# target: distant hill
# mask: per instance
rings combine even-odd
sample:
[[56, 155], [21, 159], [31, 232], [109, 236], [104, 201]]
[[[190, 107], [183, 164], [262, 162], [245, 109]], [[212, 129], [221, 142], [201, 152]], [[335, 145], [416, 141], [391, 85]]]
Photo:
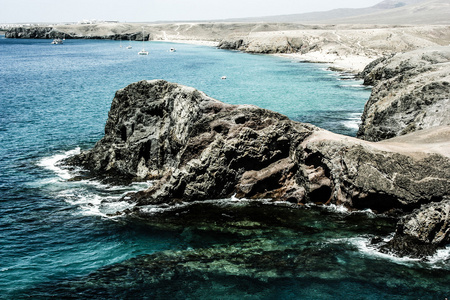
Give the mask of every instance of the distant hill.
[[419, 3], [401, 6], [369, 14], [347, 17], [343, 17], [335, 19], [330, 19], [323, 23], [348, 24], [389, 24], [393, 25], [402, 24], [421, 25], [419, 24], [436, 25], [446, 25], [450, 24], [450, 0], [428, 0], [426, 1], [419, 1]]
[[434, 24], [450, 24], [450, 0], [385, 0], [371, 7], [354, 9], [346, 8], [336, 9], [328, 11], [296, 14], [259, 17], [249, 18], [227, 19], [226, 22], [286, 22], [338, 24]]

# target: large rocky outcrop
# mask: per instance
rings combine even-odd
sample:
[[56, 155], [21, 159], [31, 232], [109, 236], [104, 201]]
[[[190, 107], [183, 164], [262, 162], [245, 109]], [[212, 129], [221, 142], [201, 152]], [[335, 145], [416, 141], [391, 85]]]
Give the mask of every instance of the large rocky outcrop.
[[[112, 103], [105, 129], [105, 136], [92, 149], [66, 160], [68, 164], [84, 166], [92, 175], [116, 181], [155, 180], [152, 188], [126, 196], [136, 204], [135, 213], [145, 215], [147, 205], [165, 205], [176, 202], [224, 198], [234, 195], [239, 198], [259, 199], [263, 198], [298, 203], [310, 202], [343, 204], [352, 209], [372, 209], [377, 212], [411, 211], [422, 204], [441, 200], [450, 193], [450, 160], [446, 151], [448, 143], [440, 141], [435, 145], [427, 139], [412, 138], [413, 144], [400, 140], [377, 143], [367, 142], [331, 133], [313, 126], [292, 121], [280, 114], [252, 106], [237, 106], [222, 103], [194, 89], [161, 80], [138, 82], [118, 91]], [[449, 134], [450, 127], [443, 127], [441, 132]]]
[[444, 47], [422, 49], [405, 53], [401, 53], [378, 60], [367, 66], [363, 73], [365, 84], [374, 85], [371, 96], [365, 107], [360, 128], [357, 136], [366, 140], [377, 141], [405, 134], [419, 130], [450, 124], [450, 46]]

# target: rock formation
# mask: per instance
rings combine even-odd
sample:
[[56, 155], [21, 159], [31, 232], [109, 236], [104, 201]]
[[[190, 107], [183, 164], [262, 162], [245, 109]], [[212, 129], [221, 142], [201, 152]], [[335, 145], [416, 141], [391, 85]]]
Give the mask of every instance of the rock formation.
[[[5, 37], [8, 38], [42, 39], [53, 39], [57, 38], [76, 39], [90, 39], [129, 40], [142, 40], [143, 36], [142, 31], [138, 31], [119, 33], [111, 31], [107, 32], [85, 29], [85, 32], [81, 33], [78, 31], [76, 27], [52, 27], [15, 27], [10, 29], [5, 32]], [[144, 34], [144, 40], [149, 40], [151, 34]]]
[[[280, 114], [252, 106], [240, 106], [225, 104], [194, 89], [161, 80], [136, 82], [116, 93], [105, 128], [105, 136], [92, 149], [70, 158], [64, 163], [84, 166], [91, 175], [118, 182], [154, 179], [154, 185], [148, 190], [128, 195], [128, 199], [136, 204], [134, 213], [144, 215], [148, 205], [165, 205], [176, 202], [225, 198], [234, 195], [238, 198], [258, 199], [262, 198], [301, 204], [306, 202], [343, 204], [351, 209], [371, 209], [377, 212], [393, 213], [407, 211], [417, 208], [422, 204], [440, 200], [449, 195], [450, 187], [450, 160], [446, 149], [450, 141], [428, 144], [425, 152], [421, 145], [397, 140], [377, 143], [367, 142], [331, 133], [313, 126], [292, 121]], [[424, 132], [414, 134], [412, 140], [417, 141]], [[441, 131], [449, 135], [450, 127], [443, 127]], [[448, 235], [442, 242], [448, 242]]]
[[374, 85], [371, 96], [365, 107], [360, 128], [357, 136], [365, 140], [376, 141], [390, 138], [419, 130], [445, 125], [450, 125], [450, 46], [443, 47], [422, 49], [398, 54], [380, 59], [367, 66], [363, 73], [365, 84]]
[[5, 32], [5, 38], [17, 38], [40, 39], [45, 39], [64, 38], [62, 37], [71, 38], [68, 36], [64, 36], [64, 33], [56, 31], [51, 27], [14, 27]]
[[450, 237], [450, 200], [447, 196], [446, 199], [440, 202], [435, 202], [424, 205], [420, 208], [405, 216], [399, 221], [394, 238], [381, 247], [382, 251], [389, 252], [405, 256], [424, 258], [433, 254], [439, 247], [449, 243]]

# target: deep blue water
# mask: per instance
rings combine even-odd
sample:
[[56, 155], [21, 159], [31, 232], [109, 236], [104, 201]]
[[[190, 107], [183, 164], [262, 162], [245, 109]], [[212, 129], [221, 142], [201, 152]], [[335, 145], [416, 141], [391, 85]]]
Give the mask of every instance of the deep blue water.
[[[127, 204], [115, 201], [128, 191], [146, 188], [146, 183], [126, 187], [106, 186], [94, 181], [71, 182], [67, 180], [73, 175], [55, 165], [58, 160], [82, 149], [90, 148], [102, 135], [110, 104], [116, 90], [143, 79], [163, 79], [198, 88], [210, 96], [231, 104], [252, 104], [280, 112], [295, 120], [309, 122], [332, 131], [355, 136], [359, 117], [371, 91], [353, 80], [341, 80], [338, 74], [327, 70], [325, 65], [300, 63], [283, 58], [226, 51], [202, 46], [162, 43], [146, 43], [150, 56], [137, 56], [142, 43], [133, 41], [133, 49], [119, 48], [119, 41], [66, 40], [64, 45], [51, 45], [49, 40], [16, 40], [0, 37], [0, 297], [7, 299], [42, 296], [60, 298], [67, 294], [47, 288], [64, 282], [84, 277], [99, 268], [147, 254], [157, 254], [164, 250], [181, 253], [231, 245], [243, 253], [249, 252], [245, 242], [257, 244], [262, 240], [270, 241], [261, 246], [261, 251], [266, 251], [267, 244], [285, 247], [297, 255], [321, 258], [308, 260], [308, 269], [305, 273], [268, 276], [256, 275], [244, 268], [241, 273], [204, 271], [203, 281], [192, 275], [194, 293], [188, 282], [177, 282], [191, 298], [210, 298], [293, 299], [345, 299], [350, 297], [358, 299], [443, 299], [449, 296], [450, 262], [448, 248], [426, 262], [395, 258], [380, 254], [370, 247], [369, 240], [376, 235], [387, 237], [394, 228], [395, 221], [369, 213], [353, 214], [336, 209], [306, 208], [269, 208], [279, 211], [276, 219], [285, 219], [286, 214], [292, 214], [291, 218], [275, 225], [258, 208], [250, 207], [237, 212], [220, 201], [203, 209], [210, 212], [218, 210], [224, 215], [253, 224], [251, 228], [236, 226], [237, 230], [224, 233], [222, 227], [230, 224], [203, 220], [191, 223], [189, 218], [198, 217], [189, 206], [180, 208], [189, 226], [180, 226], [176, 217], [169, 222], [146, 224], [115, 218], [108, 218], [106, 214], [127, 208]], [[163, 286], [168, 296], [180, 293], [177, 289]], [[169, 52], [170, 47], [178, 48], [176, 53]]]

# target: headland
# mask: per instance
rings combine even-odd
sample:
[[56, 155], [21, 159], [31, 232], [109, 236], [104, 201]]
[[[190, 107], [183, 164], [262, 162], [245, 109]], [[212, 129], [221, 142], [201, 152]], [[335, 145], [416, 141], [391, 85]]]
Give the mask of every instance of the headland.
[[[117, 92], [112, 104], [105, 130], [105, 136], [91, 149], [65, 161], [68, 165], [84, 166], [92, 176], [115, 182], [154, 180], [153, 188], [124, 197], [136, 207], [127, 213], [145, 218], [148, 205], [175, 205], [183, 201], [198, 201], [228, 197], [252, 199], [269, 199], [296, 205], [311, 203], [344, 205], [351, 210], [371, 209], [376, 212], [400, 217], [394, 238], [388, 242], [378, 242], [382, 251], [423, 258], [450, 242], [450, 121], [450, 23], [423, 20], [417, 24], [378, 24], [357, 24], [352, 16], [347, 24], [323, 22], [319, 25], [294, 22], [223, 22], [152, 24], [132, 23], [69, 25], [12, 28], [6, 34], [6, 38], [63, 38], [164, 41], [202, 44], [251, 53], [282, 55], [298, 60], [333, 64], [333, 68], [358, 74], [367, 85], [373, 86], [373, 92], [365, 107], [358, 139], [334, 134], [308, 124], [294, 122], [279, 114], [252, 106], [232, 106], [208, 97], [200, 91], [161, 80], [137, 82]], [[420, 1], [416, 8], [441, 8], [444, 13], [448, 3], [440, 0]], [[384, 14], [374, 13], [381, 21], [391, 20]], [[407, 7], [393, 11], [412, 11]]]

